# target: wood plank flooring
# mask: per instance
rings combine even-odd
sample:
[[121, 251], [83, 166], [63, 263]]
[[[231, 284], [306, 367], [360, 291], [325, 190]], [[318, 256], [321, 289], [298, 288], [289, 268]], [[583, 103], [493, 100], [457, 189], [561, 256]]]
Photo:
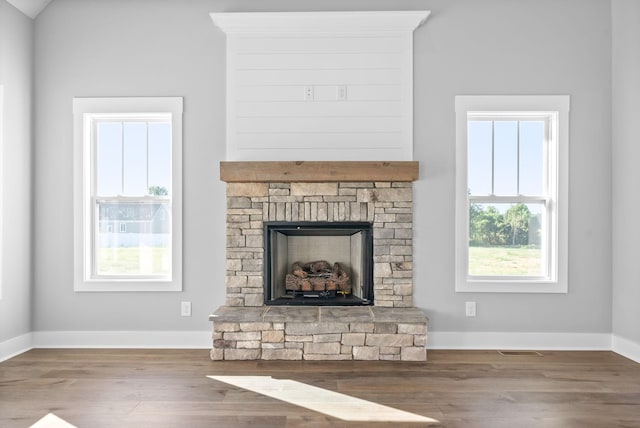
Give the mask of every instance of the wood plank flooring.
[[465, 427], [640, 427], [640, 365], [611, 352], [541, 352], [542, 356], [504, 356], [495, 351], [429, 351], [427, 363], [360, 362], [210, 361], [207, 350], [34, 349], [0, 364], [0, 428], [28, 427], [50, 412], [78, 427], [328, 427], [409, 427], [426, 425], [382, 422], [348, 422], [207, 378], [207, 375], [242, 376], [271, 376], [278, 379], [289, 379], [435, 419], [440, 422], [432, 426]]

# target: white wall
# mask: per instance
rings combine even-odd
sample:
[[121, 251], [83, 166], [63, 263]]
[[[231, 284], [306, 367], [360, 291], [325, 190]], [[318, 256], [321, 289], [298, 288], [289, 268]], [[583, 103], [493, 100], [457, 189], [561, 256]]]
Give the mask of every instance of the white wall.
[[633, 0], [613, 0], [612, 6], [613, 28], [613, 113], [613, 205], [613, 332], [616, 342], [633, 346], [636, 354], [640, 359], [640, 288], [637, 283], [640, 276], [639, 256], [636, 248], [640, 238], [640, 229], [633, 226], [640, 210], [640, 193], [638, 189], [640, 182], [640, 146], [638, 142], [637, 125], [640, 114], [640, 51], [638, 47], [640, 40], [640, 2]]
[[28, 346], [28, 340], [19, 340], [31, 331], [31, 244], [31, 229], [32, 119], [32, 39], [33, 22], [4, 0], [0, 0], [0, 85], [4, 85], [4, 98], [3, 145], [1, 163], [3, 204], [2, 205], [2, 259], [0, 263], [2, 295], [0, 302], [0, 360], [7, 354], [19, 351], [21, 347]]
[[266, 160], [277, 161], [306, 159], [323, 160], [413, 160], [413, 49], [413, 31], [429, 15], [422, 11], [383, 12], [354, 12], [321, 13], [242, 13], [212, 14], [213, 21], [227, 36], [227, 123], [227, 160]]
[[[611, 333], [611, 144], [611, 28], [609, 3], [597, 0], [528, 0], [431, 0], [334, 0], [310, 3], [293, 0], [250, 1], [198, 0], [114, 0], [108, 1], [56, 0], [36, 19], [36, 98], [35, 283], [34, 330], [207, 330], [210, 326], [206, 316], [224, 302], [224, 187], [218, 178], [218, 162], [224, 158], [225, 113], [224, 35], [214, 27], [207, 13], [225, 11], [256, 11], [421, 9], [432, 10], [428, 21], [415, 32], [414, 80], [414, 159], [420, 161], [421, 177], [415, 186], [415, 302], [430, 315], [430, 332], [514, 332]], [[454, 197], [455, 171], [454, 96], [460, 94], [513, 94], [571, 94], [570, 233], [569, 293], [560, 295], [464, 294], [454, 293]], [[73, 293], [72, 279], [72, 162], [71, 99], [75, 96], [164, 95], [185, 96], [184, 133], [184, 293]], [[179, 318], [179, 301], [193, 300], [193, 318]], [[464, 300], [478, 301], [478, 317], [464, 318]]]

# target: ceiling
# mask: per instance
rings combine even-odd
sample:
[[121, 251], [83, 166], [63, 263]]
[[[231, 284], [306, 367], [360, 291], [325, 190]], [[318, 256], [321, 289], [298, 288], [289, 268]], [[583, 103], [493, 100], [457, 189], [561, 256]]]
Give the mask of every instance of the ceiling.
[[46, 8], [46, 6], [53, 0], [7, 0], [7, 2], [11, 4], [18, 9], [23, 13], [33, 19], [35, 19], [40, 12]]

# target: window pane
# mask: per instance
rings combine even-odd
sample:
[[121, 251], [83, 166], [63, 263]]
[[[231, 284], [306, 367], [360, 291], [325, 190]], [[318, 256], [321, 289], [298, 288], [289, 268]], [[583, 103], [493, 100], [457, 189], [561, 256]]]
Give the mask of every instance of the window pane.
[[487, 195], [491, 194], [492, 152], [492, 121], [468, 121], [468, 187], [470, 195]]
[[542, 215], [545, 206], [541, 204], [471, 204], [469, 211], [469, 258], [468, 271], [469, 275], [488, 276], [542, 276], [545, 272], [542, 260]]
[[544, 169], [543, 165], [545, 125], [543, 121], [524, 121], [520, 123], [520, 194], [525, 195], [543, 195], [543, 183]]
[[153, 122], [149, 124], [149, 180], [150, 194], [161, 195], [166, 193], [167, 195], [171, 193], [171, 128], [170, 123]]
[[169, 203], [105, 203], [97, 202], [98, 220], [96, 266], [96, 275], [171, 275], [171, 227]]
[[97, 187], [97, 194], [100, 196], [116, 196], [122, 193], [122, 123], [116, 122], [99, 122], [96, 127], [97, 137]]
[[124, 195], [129, 196], [142, 196], [148, 194], [147, 183], [147, 136], [146, 123], [140, 123], [126, 122], [124, 125]]
[[494, 124], [494, 193], [497, 195], [517, 195], [517, 121], [496, 121]]

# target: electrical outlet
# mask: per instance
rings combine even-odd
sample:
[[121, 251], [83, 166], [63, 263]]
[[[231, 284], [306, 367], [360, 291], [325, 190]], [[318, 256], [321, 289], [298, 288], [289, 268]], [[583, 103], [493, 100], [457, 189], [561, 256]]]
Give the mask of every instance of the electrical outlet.
[[181, 316], [186, 317], [190, 317], [191, 315], [191, 302], [189, 301], [185, 301], [181, 302]]
[[465, 301], [465, 306], [466, 316], [469, 317], [475, 317], [476, 315], [476, 302], [474, 301], [467, 301], [466, 303]]
[[347, 99], [347, 87], [344, 85], [340, 85], [342, 86], [337, 86], [336, 91], [336, 99], [339, 101], [346, 101]]
[[306, 86], [304, 89], [304, 99], [307, 101], [312, 101], [314, 98], [314, 87], [312, 86]]

